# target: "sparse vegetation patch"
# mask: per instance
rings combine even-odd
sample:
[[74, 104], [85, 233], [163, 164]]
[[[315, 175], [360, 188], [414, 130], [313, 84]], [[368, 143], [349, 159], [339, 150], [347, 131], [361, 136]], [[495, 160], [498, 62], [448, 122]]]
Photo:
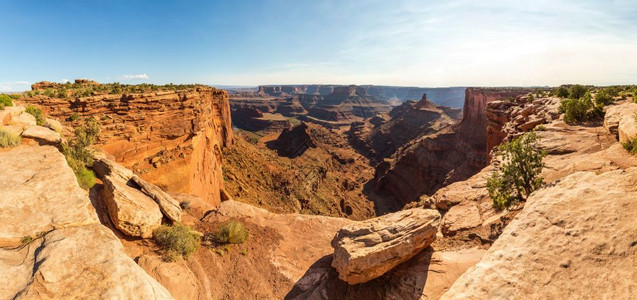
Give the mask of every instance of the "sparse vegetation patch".
[[9, 106], [13, 106], [13, 99], [8, 95], [4, 94], [0, 94], [0, 110], [2, 110], [6, 107]]
[[249, 236], [249, 232], [241, 222], [234, 220], [230, 220], [220, 225], [219, 229], [215, 232], [207, 236], [207, 238], [218, 244], [241, 244], [245, 242]]
[[21, 140], [20, 136], [16, 134], [5, 129], [0, 129], [0, 148], [4, 148], [17, 146], [21, 144]]
[[171, 261], [180, 256], [187, 258], [192, 253], [197, 250], [200, 242], [200, 235], [194, 231], [188, 226], [177, 223], [172, 226], [163, 225], [155, 230], [153, 233], [153, 239], [166, 253], [165, 259], [166, 258]]
[[25, 111], [30, 114], [34, 116], [36, 120], [36, 124], [40, 126], [44, 125], [45, 122], [45, 118], [41, 109], [37, 107], [32, 105], [28, 105]]
[[93, 153], [89, 147], [97, 141], [100, 131], [99, 123], [94, 118], [90, 118], [86, 120], [85, 124], [75, 129], [75, 136], [68, 141], [62, 144], [61, 149], [62, 153], [64, 154], [68, 164], [73, 170], [80, 186], [85, 189], [91, 188], [95, 183], [95, 177], [94, 172], [86, 168], [93, 165]]
[[515, 202], [520, 201], [525, 201], [528, 196], [535, 190], [541, 186], [543, 182], [543, 178], [539, 176], [544, 165], [542, 161], [547, 154], [546, 152], [537, 149], [538, 138], [535, 132], [529, 132], [518, 138], [513, 141], [505, 143], [499, 146], [497, 153], [500, 157], [502, 163], [498, 170], [497, 169], [487, 181], [487, 187], [489, 194], [493, 201], [493, 205], [498, 209], [505, 209]]

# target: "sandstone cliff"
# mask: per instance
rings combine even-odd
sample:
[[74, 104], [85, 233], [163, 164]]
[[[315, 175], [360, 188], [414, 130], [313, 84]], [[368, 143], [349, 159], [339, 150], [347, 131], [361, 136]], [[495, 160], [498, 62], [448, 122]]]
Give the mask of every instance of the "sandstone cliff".
[[94, 117], [101, 123], [102, 132], [98, 145], [123, 165], [132, 169], [143, 178], [167, 190], [198, 195], [210, 203], [218, 205], [220, 201], [220, 191], [223, 186], [221, 149], [231, 144], [233, 136], [228, 95], [225, 91], [203, 86], [198, 86], [188, 89], [126, 94], [108, 94], [68, 99], [52, 98], [44, 96], [27, 97], [23, 101], [41, 106], [48, 115], [63, 120], [72, 125], [75, 119]]

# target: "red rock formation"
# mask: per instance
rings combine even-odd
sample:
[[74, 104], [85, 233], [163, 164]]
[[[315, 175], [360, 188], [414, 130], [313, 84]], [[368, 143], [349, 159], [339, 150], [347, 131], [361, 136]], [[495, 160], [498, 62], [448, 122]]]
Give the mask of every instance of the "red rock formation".
[[391, 110], [388, 114], [379, 114], [363, 122], [353, 122], [348, 133], [351, 142], [358, 150], [377, 162], [390, 157], [399, 148], [420, 136], [434, 133], [445, 127], [450, 126], [456, 122], [459, 118], [460, 110], [437, 106], [431, 102], [427, 101], [425, 93], [420, 101], [407, 101]]
[[307, 149], [316, 147], [316, 145], [312, 139], [308, 131], [308, 125], [302, 122], [301, 124], [291, 129], [287, 129], [283, 130], [277, 139], [272, 142], [272, 146], [277, 150], [278, 155], [293, 158], [302, 155]]
[[423, 194], [431, 194], [441, 187], [459, 180], [463, 180], [476, 173], [487, 165], [489, 152], [487, 130], [487, 103], [502, 99], [515, 99], [530, 92], [530, 89], [510, 88], [467, 88], [462, 121], [452, 127], [448, 127], [436, 133], [418, 138], [397, 151], [392, 160], [386, 160], [377, 167], [376, 177], [379, 189], [391, 192], [401, 204], [417, 200]]
[[188, 90], [166, 91], [138, 94], [117, 94], [86, 97], [69, 100], [38, 96], [24, 99], [24, 101], [40, 105], [48, 115], [61, 120], [68, 120], [72, 114], [77, 113], [81, 119], [91, 117], [100, 121], [102, 130], [98, 145], [123, 165], [132, 169], [143, 178], [169, 191], [195, 194], [216, 206], [220, 203], [220, 190], [224, 187], [221, 166], [221, 148], [231, 145], [233, 136], [228, 95], [225, 91], [202, 86]]

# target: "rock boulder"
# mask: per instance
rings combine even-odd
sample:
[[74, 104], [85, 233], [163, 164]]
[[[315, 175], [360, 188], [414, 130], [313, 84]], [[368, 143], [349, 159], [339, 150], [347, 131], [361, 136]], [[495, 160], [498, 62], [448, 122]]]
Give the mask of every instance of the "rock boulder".
[[435, 210], [427, 210], [419, 208], [415, 208], [385, 215], [380, 217], [349, 225], [340, 229], [332, 241], [332, 246], [335, 250], [332, 265], [339, 273], [339, 278], [351, 284], [362, 283], [377, 278], [401, 263], [411, 258], [434, 241], [440, 220], [440, 214]]
[[40, 126], [31, 126], [22, 132], [22, 137], [33, 139], [42, 145], [55, 145], [59, 144], [62, 140], [60, 134], [48, 128]]

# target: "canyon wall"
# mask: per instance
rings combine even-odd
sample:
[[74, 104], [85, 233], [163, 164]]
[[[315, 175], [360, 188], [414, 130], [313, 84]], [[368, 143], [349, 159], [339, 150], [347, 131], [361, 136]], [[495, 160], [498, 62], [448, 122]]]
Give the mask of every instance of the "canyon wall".
[[[439, 105], [447, 106], [457, 108], [462, 107], [464, 91], [465, 87], [426, 88], [420, 87], [387, 86], [365, 85], [361, 85], [356, 87], [364, 90], [367, 95], [386, 101], [395, 101], [400, 102], [408, 100], [418, 100], [422, 94], [428, 94], [431, 101]], [[257, 88], [256, 95], [266, 96], [281, 97], [300, 95], [310, 95], [325, 96], [341, 88], [345, 88], [348, 86], [340, 85], [264, 85]]]
[[223, 181], [221, 163], [221, 150], [232, 143], [233, 135], [228, 94], [224, 91], [202, 86], [189, 89], [162, 91], [134, 94], [110, 94], [68, 99], [61, 99], [42, 96], [26, 97], [24, 101], [41, 106], [47, 115], [65, 121], [72, 126], [79, 126], [84, 118], [94, 117], [101, 123], [101, 134], [97, 145], [125, 166], [132, 169], [143, 178], [169, 191], [197, 195], [214, 205], [219, 205]]
[[500, 99], [509, 100], [514, 100], [530, 92], [530, 89], [512, 88], [467, 88], [465, 94], [465, 101], [462, 121], [457, 124], [426, 136], [421, 136], [396, 151], [395, 155], [379, 164], [376, 171], [377, 189], [390, 192], [402, 206], [410, 201], [416, 201], [423, 194], [431, 194], [441, 187], [459, 180], [463, 180], [476, 173], [487, 165], [490, 148], [494, 146], [487, 143], [487, 104]]

